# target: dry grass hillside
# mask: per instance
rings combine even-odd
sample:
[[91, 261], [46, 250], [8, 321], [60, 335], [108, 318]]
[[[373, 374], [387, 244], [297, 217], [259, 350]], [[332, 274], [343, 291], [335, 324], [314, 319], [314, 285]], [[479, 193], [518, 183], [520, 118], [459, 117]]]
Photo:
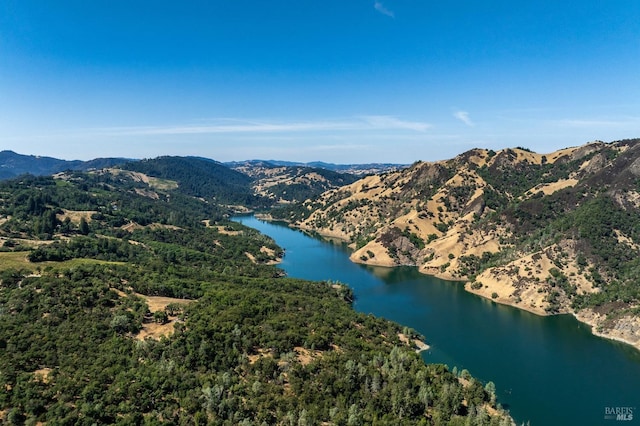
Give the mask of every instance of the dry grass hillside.
[[356, 180], [355, 176], [348, 173], [338, 172], [322, 168], [303, 166], [280, 166], [260, 161], [251, 161], [237, 164], [232, 168], [250, 177], [254, 180], [251, 186], [254, 194], [284, 205], [293, 202], [301, 202], [309, 198], [315, 197], [328, 190], [348, 184]]
[[[596, 142], [547, 154], [540, 154], [519, 148], [497, 151], [474, 149], [449, 160], [436, 162], [418, 162], [404, 170], [366, 177], [346, 186], [331, 190], [287, 213], [293, 226], [347, 242], [353, 250], [351, 259], [355, 262], [384, 266], [414, 265], [422, 272], [447, 279], [466, 281], [468, 290], [485, 297], [539, 314], [571, 313], [595, 326], [598, 333], [630, 342], [640, 348], [640, 328], [638, 324], [640, 285], [634, 273], [640, 245], [640, 229], [628, 223], [640, 217], [640, 140], [628, 140], [612, 143]], [[622, 308], [611, 314], [613, 303]]]

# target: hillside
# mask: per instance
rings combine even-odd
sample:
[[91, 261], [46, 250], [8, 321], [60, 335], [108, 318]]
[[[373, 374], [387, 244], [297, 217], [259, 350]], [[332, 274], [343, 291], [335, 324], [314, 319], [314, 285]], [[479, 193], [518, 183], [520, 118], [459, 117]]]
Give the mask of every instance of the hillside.
[[335, 172], [327, 169], [297, 166], [277, 166], [268, 162], [256, 161], [237, 162], [226, 165], [213, 160], [197, 157], [159, 157], [125, 164], [120, 168], [141, 173], [151, 177], [170, 180], [176, 182], [178, 190], [183, 193], [224, 204], [238, 207], [242, 206], [253, 209], [270, 207], [275, 204], [283, 204], [302, 201], [315, 197], [328, 190], [354, 182], [358, 178], [349, 174]]
[[286, 278], [276, 265], [283, 252], [269, 237], [223, 218], [228, 208], [175, 189], [185, 183], [180, 174], [151, 177], [140, 172], [114, 169], [88, 173], [67, 172], [51, 177], [23, 176], [0, 184], [0, 422], [10, 424], [213, 424], [225, 425], [284, 424], [379, 424], [383, 425], [456, 424], [509, 425], [513, 421], [497, 407], [493, 383], [484, 384], [463, 374], [460, 378], [441, 365], [426, 365], [410, 342], [423, 337], [386, 320], [355, 312], [350, 306], [354, 296], [347, 286], [334, 282], [309, 282]]
[[254, 195], [250, 187], [252, 180], [249, 176], [231, 169], [216, 161], [197, 157], [178, 157], [164, 156], [156, 158], [126, 163], [120, 167], [126, 170], [139, 172], [152, 177], [171, 180], [177, 182], [179, 188], [182, 193], [207, 200], [212, 200], [220, 204], [237, 205], [255, 207], [261, 205], [262, 201]]
[[112, 167], [118, 164], [121, 164], [129, 160], [121, 158], [99, 158], [88, 161], [82, 161], [78, 160], [70, 161], [43, 156], [23, 155], [10, 151], [0, 151], [0, 180], [15, 177], [24, 174], [30, 174], [38, 176], [43, 175], [50, 175], [67, 170], [79, 170], [83, 171], [108, 167]]
[[258, 208], [269, 207], [275, 203], [283, 204], [302, 201], [316, 197], [328, 190], [349, 184], [357, 180], [356, 175], [362, 175], [400, 169], [400, 165], [386, 164], [340, 165], [318, 162], [305, 164], [282, 161], [263, 161], [257, 160], [223, 163], [203, 157], [185, 157], [167, 156], [142, 160], [131, 160], [119, 158], [99, 158], [88, 161], [70, 161], [49, 157], [33, 156], [17, 154], [11, 151], [1, 151], [0, 156], [0, 180], [13, 178], [23, 174], [29, 174], [37, 176], [47, 176], [69, 170], [82, 171], [120, 168], [140, 173], [152, 178], [173, 181], [180, 192], [208, 199], [216, 198], [217, 202], [230, 205]]
[[253, 181], [251, 186], [255, 194], [280, 203], [302, 202], [308, 199], [317, 197], [325, 191], [355, 182], [357, 178], [353, 175], [334, 171], [326, 168], [289, 165], [275, 165], [269, 162], [252, 161], [234, 163], [233, 169], [251, 177]]
[[450, 160], [431, 163], [419, 162], [404, 170], [364, 178], [350, 185], [330, 191], [299, 206], [273, 213], [275, 217], [290, 221], [294, 226], [345, 241], [354, 249], [351, 259], [356, 262], [382, 266], [415, 265], [422, 272], [448, 279], [465, 281], [467, 290], [488, 298], [542, 315], [568, 313], [594, 326], [594, 332], [640, 347], [640, 139], [608, 143], [596, 142], [547, 154], [539, 154], [520, 148], [497, 151], [474, 149]]
[[239, 161], [224, 163], [233, 169], [250, 167], [251, 168], [255, 166], [260, 167], [266, 166], [269, 167], [283, 167], [304, 168], [321, 169], [331, 171], [342, 174], [361, 176], [373, 174], [378, 174], [391, 171], [397, 171], [408, 166], [404, 164], [383, 163], [347, 164], [339, 164], [316, 161], [307, 163], [275, 160], [249, 160], [245, 161]]

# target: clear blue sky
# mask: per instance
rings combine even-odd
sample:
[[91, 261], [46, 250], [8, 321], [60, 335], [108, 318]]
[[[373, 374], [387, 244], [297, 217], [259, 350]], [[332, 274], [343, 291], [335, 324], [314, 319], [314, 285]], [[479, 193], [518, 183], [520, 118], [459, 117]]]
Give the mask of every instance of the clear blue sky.
[[361, 0], [286, 1], [240, 0], [181, 1], [91, 0], [0, 0], [0, 149], [70, 159], [116, 156], [147, 158], [162, 155], [198, 155], [222, 161], [250, 159], [317, 160], [341, 163], [432, 161], [452, 157], [474, 147], [498, 148], [522, 146], [544, 153], [598, 139], [607, 141], [640, 136], [640, 0], [525, 1]]

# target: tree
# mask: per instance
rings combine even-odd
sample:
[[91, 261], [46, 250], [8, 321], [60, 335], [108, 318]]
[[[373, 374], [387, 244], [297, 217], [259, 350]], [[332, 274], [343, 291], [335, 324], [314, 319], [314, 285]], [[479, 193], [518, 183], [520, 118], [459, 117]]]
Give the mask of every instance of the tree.
[[112, 319], [109, 326], [119, 333], [124, 333], [128, 331], [131, 321], [128, 316], [123, 314], [118, 314], [120, 315], [115, 315]]
[[167, 323], [169, 319], [167, 314], [166, 311], [162, 310], [161, 311], [157, 311], [153, 313], [153, 317], [155, 322], [161, 324], [165, 324]]
[[89, 233], [89, 226], [85, 218], [83, 216], [80, 220], [79, 225], [79, 230], [80, 234], [84, 235], [88, 235]]
[[485, 386], [485, 388], [484, 388], [486, 392], [489, 396], [491, 405], [495, 406], [496, 400], [496, 389], [495, 384], [491, 381], [489, 381]]

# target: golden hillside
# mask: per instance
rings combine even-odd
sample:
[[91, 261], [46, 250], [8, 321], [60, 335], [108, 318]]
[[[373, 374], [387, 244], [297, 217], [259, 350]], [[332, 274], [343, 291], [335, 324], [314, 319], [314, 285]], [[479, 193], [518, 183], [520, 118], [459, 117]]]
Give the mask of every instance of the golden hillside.
[[447, 279], [465, 281], [466, 289], [485, 297], [539, 314], [572, 313], [596, 326], [598, 332], [640, 346], [639, 294], [640, 284], [633, 273], [640, 245], [640, 224], [629, 225], [639, 216], [640, 194], [640, 140], [627, 140], [613, 143], [596, 142], [547, 154], [539, 154], [520, 148], [497, 151], [474, 149], [449, 160], [436, 162], [418, 162], [404, 170], [366, 177], [346, 186], [326, 192], [316, 199], [307, 201], [298, 209], [290, 209], [286, 218], [293, 226], [347, 242], [353, 250], [351, 258], [354, 262], [384, 266], [413, 265], [424, 273]]

